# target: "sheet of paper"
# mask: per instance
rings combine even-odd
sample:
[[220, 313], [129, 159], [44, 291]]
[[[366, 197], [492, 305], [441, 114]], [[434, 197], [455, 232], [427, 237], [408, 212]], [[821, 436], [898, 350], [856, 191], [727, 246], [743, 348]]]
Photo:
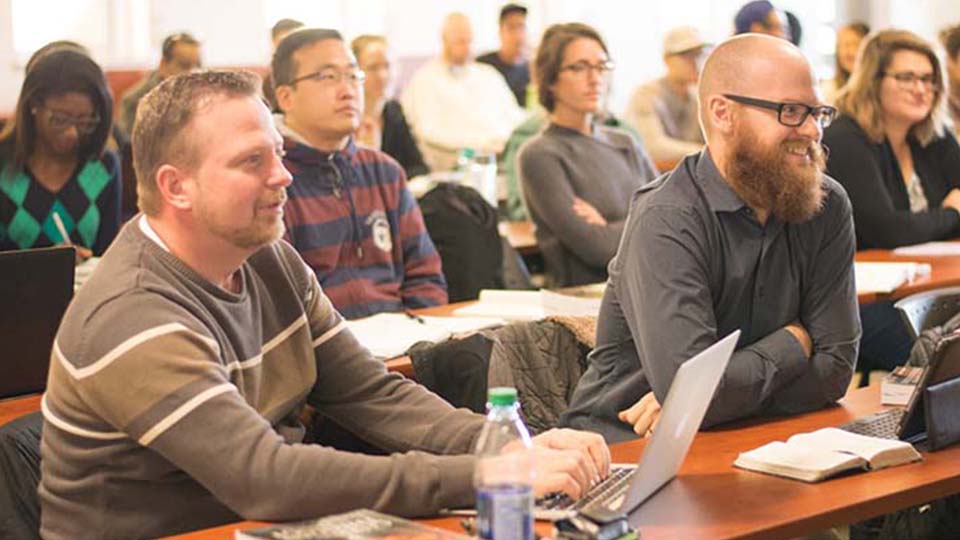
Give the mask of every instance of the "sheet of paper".
[[955, 256], [960, 255], [960, 242], [929, 242], [927, 243], [901, 247], [893, 250], [894, 254], [898, 255], [915, 256]]
[[504, 324], [503, 319], [493, 318], [414, 317], [403, 313], [382, 313], [367, 318], [346, 321], [347, 326], [362, 345], [369, 349], [375, 356], [383, 358], [392, 358], [403, 355], [412, 345], [421, 341], [440, 342], [456, 335], [462, 335], [474, 331]]

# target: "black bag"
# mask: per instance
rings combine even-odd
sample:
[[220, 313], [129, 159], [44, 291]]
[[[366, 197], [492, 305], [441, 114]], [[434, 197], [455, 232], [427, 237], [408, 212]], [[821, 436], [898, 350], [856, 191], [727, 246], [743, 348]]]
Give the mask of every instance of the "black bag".
[[450, 302], [476, 299], [482, 288], [504, 288], [503, 269], [503, 250], [497, 224], [497, 211], [474, 189], [454, 183], [441, 183], [425, 194], [419, 202], [428, 232], [440, 255]]

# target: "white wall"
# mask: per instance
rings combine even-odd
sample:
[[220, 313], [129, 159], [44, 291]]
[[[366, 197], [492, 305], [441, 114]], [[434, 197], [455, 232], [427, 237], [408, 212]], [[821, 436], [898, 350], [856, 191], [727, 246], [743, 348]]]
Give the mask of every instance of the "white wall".
[[[22, 66], [34, 47], [53, 39], [75, 39], [90, 47], [98, 61], [107, 68], [152, 67], [159, 59], [159, 45], [164, 36], [175, 31], [191, 31], [204, 42], [204, 59], [207, 66], [266, 65], [270, 52], [268, 29], [280, 17], [300, 18], [310, 25], [339, 28], [349, 39], [361, 33], [385, 33], [400, 57], [433, 56], [439, 49], [439, 27], [444, 14], [456, 10], [465, 12], [474, 22], [475, 52], [479, 53], [497, 46], [496, 17], [503, 0], [0, 0], [0, 112], [13, 109], [22, 79]], [[719, 41], [730, 34], [733, 14], [745, 0], [527, 0], [531, 36], [535, 40], [548, 24], [576, 20], [595, 25], [607, 41], [617, 65], [610, 108], [621, 111], [633, 86], [662, 73], [661, 42], [666, 30], [687, 23], [701, 28], [710, 40]], [[869, 13], [869, 21], [875, 28], [894, 23], [932, 38], [941, 26], [960, 21], [960, 0], [780, 0], [780, 4], [798, 15], [804, 23], [804, 49], [820, 66], [821, 76], [829, 76], [832, 29], [816, 21], [844, 20], [847, 14]]]

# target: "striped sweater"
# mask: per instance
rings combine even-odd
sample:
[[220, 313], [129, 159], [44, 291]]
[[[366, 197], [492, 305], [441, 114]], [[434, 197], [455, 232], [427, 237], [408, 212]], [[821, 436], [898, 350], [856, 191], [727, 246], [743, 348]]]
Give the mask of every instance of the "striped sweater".
[[344, 150], [330, 154], [321, 152], [305, 144], [293, 133], [278, 122], [285, 137], [285, 165], [295, 177], [287, 192], [289, 197], [285, 210], [286, 239], [297, 249], [314, 272], [335, 307], [349, 320], [382, 312], [441, 305], [447, 302], [446, 284], [442, 274], [440, 258], [428, 234], [418, 205], [407, 187], [403, 170], [393, 159], [379, 151], [356, 145], [352, 138]]
[[[454, 409], [413, 382], [390, 373], [358, 344], [297, 254], [282, 241], [261, 249], [240, 267], [242, 290], [236, 295], [212, 285], [149, 237], [150, 228], [141, 217], [127, 225], [67, 310], [54, 345], [47, 391], [43, 397], [42, 478], [39, 492], [42, 508], [41, 535], [47, 540], [157, 537], [243, 519], [291, 520], [366, 507], [409, 516], [431, 514], [444, 507], [471, 504], [473, 460], [468, 454], [483, 422], [482, 416]], [[296, 418], [306, 402], [375, 445], [395, 453], [388, 456], [359, 455], [301, 443], [303, 429]]]

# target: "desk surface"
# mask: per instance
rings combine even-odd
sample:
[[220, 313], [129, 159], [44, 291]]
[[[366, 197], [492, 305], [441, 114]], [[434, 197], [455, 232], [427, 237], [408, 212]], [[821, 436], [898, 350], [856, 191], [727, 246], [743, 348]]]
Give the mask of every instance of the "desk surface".
[[[773, 440], [785, 440], [790, 434], [838, 424], [879, 409], [879, 388], [871, 387], [854, 391], [842, 400], [840, 406], [804, 415], [764, 422], [745, 423], [733, 428], [699, 433], [679, 476], [665, 487], [631, 516], [631, 522], [640, 529], [644, 540], [678, 539], [790, 538], [842, 524], [851, 523], [960, 492], [960, 445], [935, 453], [925, 453], [923, 462], [811, 484], [735, 469], [731, 464], [739, 453]], [[253, 522], [243, 522], [174, 537], [180, 539], [231, 539], [235, 529], [259, 526]], [[614, 445], [612, 451], [616, 461], [633, 461], [646, 444], [642, 440]], [[457, 519], [435, 519], [427, 523], [459, 530]]]
[[525, 256], [539, 253], [539, 249], [535, 235], [535, 225], [530, 221], [505, 221], [498, 224], [498, 228], [500, 235], [506, 238], [509, 244], [517, 250], [520, 254]]

